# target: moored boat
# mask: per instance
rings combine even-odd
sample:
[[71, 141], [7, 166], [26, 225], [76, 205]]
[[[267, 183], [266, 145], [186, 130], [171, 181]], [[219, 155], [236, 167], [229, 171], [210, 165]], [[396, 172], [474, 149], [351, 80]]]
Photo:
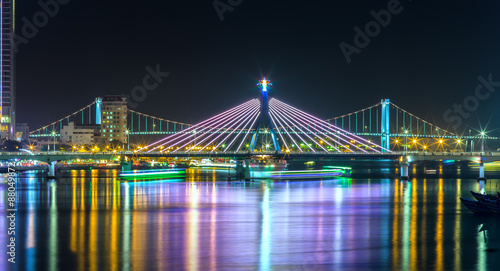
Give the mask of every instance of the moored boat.
[[493, 212], [496, 213], [500, 213], [500, 200], [494, 200], [485, 198], [485, 199], [480, 200], [481, 203]]
[[492, 195], [485, 194], [481, 194], [476, 192], [470, 191], [472, 195], [473, 195], [475, 199], [479, 201], [483, 199], [498, 200], [499, 198], [499, 197]]
[[160, 179], [169, 178], [181, 178], [185, 176], [185, 169], [154, 169], [150, 170], [137, 170], [123, 171], [118, 175], [123, 179], [127, 180], [134, 179], [153, 179], [162, 178]]
[[462, 198], [460, 198], [460, 199], [465, 206], [471, 211], [474, 213], [479, 214], [491, 214], [492, 212], [489, 208], [485, 206], [482, 202], [468, 199]]

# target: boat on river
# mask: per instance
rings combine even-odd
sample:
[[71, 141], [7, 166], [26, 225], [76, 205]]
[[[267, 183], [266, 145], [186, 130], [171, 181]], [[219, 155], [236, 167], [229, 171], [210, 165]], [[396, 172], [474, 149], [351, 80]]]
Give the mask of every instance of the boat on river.
[[119, 173], [120, 178], [127, 180], [144, 179], [158, 179], [177, 178], [181, 178], [185, 176], [185, 169], [152, 169], [148, 170], [133, 170], [123, 171]]
[[498, 196], [493, 195], [483, 194], [471, 191], [470, 191], [472, 195], [473, 195], [475, 199], [479, 201], [485, 199], [493, 200], [497, 200], [500, 199]]
[[471, 211], [474, 213], [479, 214], [492, 214], [493, 212], [486, 206], [480, 201], [472, 200], [464, 198], [460, 198], [461, 202]]

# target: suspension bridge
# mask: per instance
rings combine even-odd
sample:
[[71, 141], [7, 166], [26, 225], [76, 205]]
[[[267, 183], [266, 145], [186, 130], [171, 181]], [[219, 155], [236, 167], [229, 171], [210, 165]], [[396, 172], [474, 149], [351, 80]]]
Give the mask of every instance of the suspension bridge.
[[[265, 78], [258, 83], [262, 86], [260, 99], [253, 99], [197, 124], [190, 124], [165, 119], [127, 109], [127, 136], [150, 136], [149, 145], [135, 146], [134, 150], [145, 153], [158, 152], [177, 154], [202, 152], [219, 153], [257, 152], [294, 153], [384, 153], [394, 151], [475, 151], [474, 144], [483, 148], [486, 140], [496, 140], [500, 138], [487, 136], [483, 131], [473, 135], [457, 134], [446, 130], [407, 111], [386, 99], [366, 108], [348, 114], [325, 120], [320, 119], [301, 110], [268, 95], [269, 80]], [[101, 125], [102, 115], [98, 98], [94, 102], [75, 112], [30, 133], [30, 138], [37, 139], [59, 137], [61, 129], [71, 123]]]

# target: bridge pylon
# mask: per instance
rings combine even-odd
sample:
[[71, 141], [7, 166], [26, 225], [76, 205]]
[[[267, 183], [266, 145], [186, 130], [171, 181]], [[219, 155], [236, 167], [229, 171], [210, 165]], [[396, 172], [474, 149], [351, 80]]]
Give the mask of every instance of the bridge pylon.
[[381, 141], [381, 146], [386, 149], [382, 149], [383, 153], [390, 149], [390, 114], [389, 116], [390, 100], [388, 99], [382, 99], [381, 102], [382, 109], [381, 110]]
[[250, 152], [254, 152], [255, 147], [258, 140], [260, 129], [263, 124], [269, 126], [272, 139], [274, 147], [276, 152], [281, 152], [274, 129], [273, 123], [269, 114], [269, 100], [267, 86], [272, 85], [269, 80], [267, 80], [265, 76], [258, 84], [262, 86], [261, 95], [261, 112], [259, 121], [255, 130], [255, 134], [253, 135], [252, 140], [250, 146]]

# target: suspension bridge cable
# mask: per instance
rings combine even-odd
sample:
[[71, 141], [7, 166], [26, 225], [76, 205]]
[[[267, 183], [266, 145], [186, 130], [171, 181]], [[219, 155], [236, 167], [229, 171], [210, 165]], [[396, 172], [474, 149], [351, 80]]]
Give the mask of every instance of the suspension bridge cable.
[[411, 116], [412, 117], [416, 118], [416, 119], [421, 121], [426, 124], [430, 125], [431, 127], [433, 126], [451, 135], [455, 135], [455, 134], [439, 127], [430, 123], [430, 122], [424, 120], [405, 110], [391, 102], [390, 103], [391, 105], [407, 114]]
[[71, 114], [52, 123], [42, 127], [29, 133], [30, 135], [47, 128], [50, 126], [54, 126], [56, 124], [65, 120], [66, 119], [68, 119], [73, 116], [81, 112], [94, 105], [96, 103], [95, 101], [85, 107]]
[[376, 104], [365, 108], [351, 113], [346, 114], [336, 117], [325, 120], [326, 121], [328, 122], [329, 121], [338, 119], [346, 117], [362, 112], [376, 107], [381, 105], [382, 103], [380, 102]]
[[168, 120], [162, 118], [156, 117], [142, 113], [129, 109], [128, 110], [129, 112], [146, 117], [148, 117], [154, 119], [171, 123], [179, 124], [181, 125], [192, 126], [192, 124], [190, 124], [179, 122]]

